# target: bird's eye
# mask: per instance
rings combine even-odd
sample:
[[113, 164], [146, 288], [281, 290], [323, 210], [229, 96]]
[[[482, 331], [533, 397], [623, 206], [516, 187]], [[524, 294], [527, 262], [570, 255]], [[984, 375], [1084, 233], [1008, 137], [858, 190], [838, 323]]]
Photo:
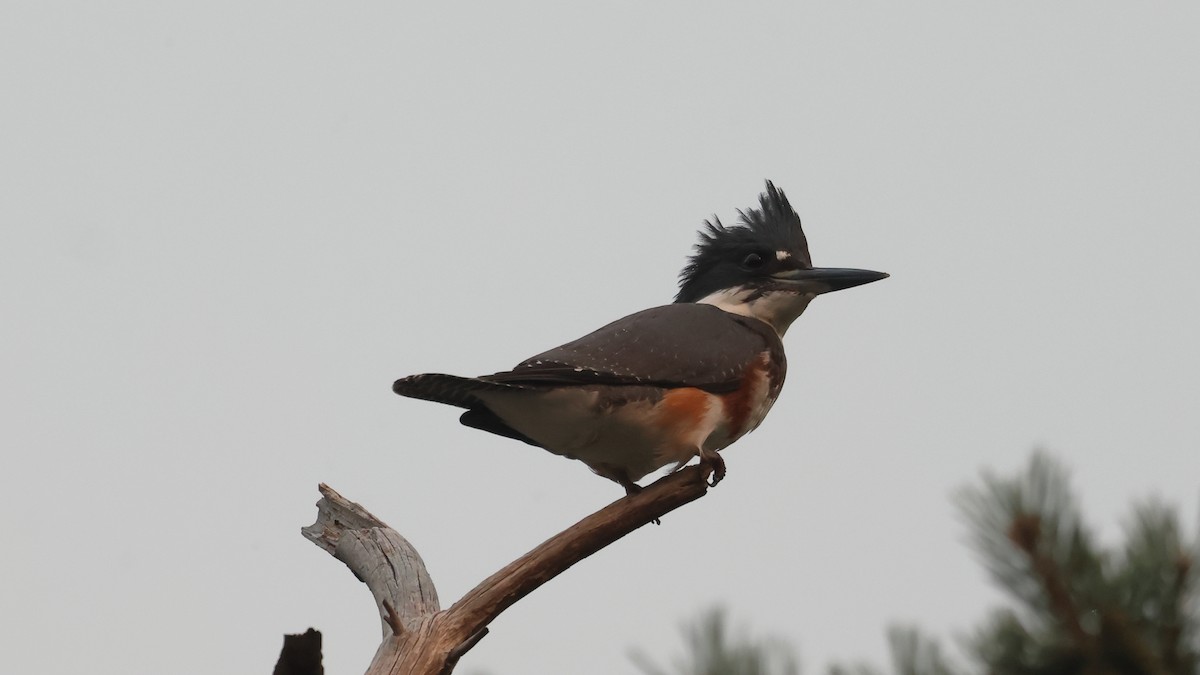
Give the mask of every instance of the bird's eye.
[[749, 253], [743, 260], [741, 264], [743, 268], [750, 270], [760, 269], [764, 263], [762, 256], [757, 253]]

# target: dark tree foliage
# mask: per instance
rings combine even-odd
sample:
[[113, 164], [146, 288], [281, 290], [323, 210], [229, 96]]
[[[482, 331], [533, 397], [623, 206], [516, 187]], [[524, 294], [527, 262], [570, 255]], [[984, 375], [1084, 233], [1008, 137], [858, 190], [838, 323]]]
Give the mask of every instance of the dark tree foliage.
[[630, 657], [645, 675], [799, 675], [799, 666], [791, 648], [786, 642], [773, 638], [752, 638], [743, 633], [734, 633], [730, 628], [726, 612], [721, 609], [713, 609], [702, 616], [698, 621], [684, 628], [687, 653], [674, 661], [671, 668], [660, 667], [643, 654], [635, 651]]
[[1024, 472], [1007, 479], [986, 473], [980, 486], [962, 491], [958, 502], [971, 527], [975, 545], [992, 578], [1010, 595], [1015, 605], [994, 611], [966, 643], [967, 651], [987, 674], [1003, 675], [1194, 675], [1200, 665], [1200, 626], [1196, 610], [1198, 540], [1186, 541], [1176, 512], [1154, 499], [1135, 505], [1125, 525], [1125, 543], [1109, 549], [1100, 545], [1082, 519], [1064, 469], [1046, 454], [1038, 452]]
[[[1064, 468], [1044, 453], [1036, 452], [1025, 470], [1007, 478], [985, 472], [981, 484], [963, 490], [956, 501], [970, 528], [974, 547], [993, 580], [1011, 597], [1011, 605], [994, 610], [961, 644], [969, 665], [956, 665], [948, 659], [937, 642], [911, 627], [896, 627], [888, 631], [893, 673], [903, 675], [1200, 675], [1200, 612], [1198, 608], [1200, 537], [1185, 537], [1176, 511], [1155, 498], [1135, 505], [1124, 525], [1124, 544], [1104, 548], [1083, 521]], [[723, 613], [710, 613], [688, 631], [689, 656], [665, 671], [641, 657], [635, 660], [646, 675], [789, 675], [797, 672], [794, 652], [777, 640], [758, 642], [743, 637], [732, 639]], [[881, 671], [867, 665], [837, 666], [830, 668], [829, 675], [881, 675]]]

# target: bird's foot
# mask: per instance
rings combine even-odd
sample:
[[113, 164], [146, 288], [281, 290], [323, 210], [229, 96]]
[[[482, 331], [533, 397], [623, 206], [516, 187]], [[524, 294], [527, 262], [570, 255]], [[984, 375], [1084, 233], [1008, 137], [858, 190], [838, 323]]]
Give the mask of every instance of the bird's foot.
[[715, 487], [726, 476], [726, 467], [725, 462], [717, 451], [702, 448], [699, 453], [700, 465], [711, 469], [711, 477], [709, 483], [709, 487]]

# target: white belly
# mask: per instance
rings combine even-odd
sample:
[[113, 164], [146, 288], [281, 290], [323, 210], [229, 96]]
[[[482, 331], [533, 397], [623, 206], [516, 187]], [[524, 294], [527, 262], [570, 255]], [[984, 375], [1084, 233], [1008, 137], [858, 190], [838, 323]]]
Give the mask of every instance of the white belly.
[[510, 426], [556, 454], [579, 460], [603, 473], [598, 467], [617, 467], [635, 481], [665, 466], [688, 462], [702, 446], [718, 449], [733, 441], [721, 426], [724, 410], [720, 397], [709, 395], [709, 404], [698, 424], [689, 425], [685, 430], [663, 424], [663, 412], [654, 399], [631, 400], [617, 405], [605, 402], [600, 392], [581, 388], [521, 394], [485, 394], [480, 396], [492, 411]]

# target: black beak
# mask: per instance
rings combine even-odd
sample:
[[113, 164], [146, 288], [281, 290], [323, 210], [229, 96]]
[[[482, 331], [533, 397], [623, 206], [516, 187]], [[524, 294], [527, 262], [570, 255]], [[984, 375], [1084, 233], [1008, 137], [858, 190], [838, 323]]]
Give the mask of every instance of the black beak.
[[845, 268], [816, 268], [792, 270], [773, 275], [774, 279], [787, 285], [795, 287], [798, 292], [820, 294], [846, 289], [880, 280], [889, 277], [887, 273], [868, 270]]

